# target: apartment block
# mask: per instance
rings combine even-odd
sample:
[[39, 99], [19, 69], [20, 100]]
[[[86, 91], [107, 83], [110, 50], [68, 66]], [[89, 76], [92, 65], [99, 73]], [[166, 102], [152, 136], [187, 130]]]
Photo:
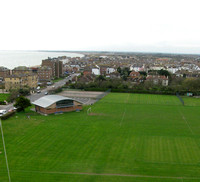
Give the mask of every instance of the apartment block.
[[32, 74], [32, 69], [29, 68], [25, 66], [21, 66], [14, 68], [12, 71], [12, 75], [17, 75], [28, 74]]
[[43, 66], [39, 68], [38, 71], [38, 78], [40, 82], [50, 81], [53, 77], [52, 70], [52, 68], [47, 66]]
[[42, 60], [42, 67], [45, 66], [50, 67], [52, 70], [52, 76], [55, 77], [59, 78], [60, 77], [63, 75], [63, 62], [58, 58], [47, 58], [49, 59]]
[[17, 89], [22, 88], [26, 86], [30, 87], [33, 90], [37, 87], [38, 77], [36, 74], [18, 74], [14, 75], [10, 75], [6, 77], [5, 78], [5, 87], [6, 91], [8, 91], [12, 89]]

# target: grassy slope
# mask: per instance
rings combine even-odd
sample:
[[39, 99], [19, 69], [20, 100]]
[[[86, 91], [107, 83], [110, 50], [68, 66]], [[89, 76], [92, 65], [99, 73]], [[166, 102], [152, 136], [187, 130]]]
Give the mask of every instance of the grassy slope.
[[0, 101], [8, 100], [6, 99], [8, 98], [10, 94], [4, 93], [0, 93]]
[[[21, 113], [17, 115], [18, 118], [13, 117], [3, 123], [9, 163], [11, 172], [12, 181], [100, 181], [136, 181], [140, 182], [145, 181], [155, 182], [166, 181], [184, 181], [184, 182], [200, 180], [200, 122], [199, 107], [183, 107], [178, 99], [174, 96], [147, 95], [133, 94], [121, 94], [113, 93], [109, 95], [91, 107], [94, 115], [86, 115], [86, 109], [79, 113], [67, 113], [62, 115], [42, 116], [38, 115], [33, 117], [29, 120]], [[168, 176], [175, 177], [180, 176], [187, 177], [190, 179], [176, 179], [137, 177], [123, 176], [104, 176], [73, 174], [64, 174], [58, 172], [65, 172], [111, 174], [125, 174], [157, 176]], [[3, 152], [0, 156], [0, 181], [7, 181], [7, 176], [4, 156]], [[0, 151], [3, 151], [1, 139], [0, 141]], [[190, 177], [197, 177], [198, 179], [194, 180]]]

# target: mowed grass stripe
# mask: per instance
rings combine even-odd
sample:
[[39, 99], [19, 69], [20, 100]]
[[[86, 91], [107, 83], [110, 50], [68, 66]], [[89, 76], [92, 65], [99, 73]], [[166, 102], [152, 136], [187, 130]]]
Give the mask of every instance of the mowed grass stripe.
[[[147, 94], [138, 94], [130, 93], [131, 96], [128, 102], [127, 103], [141, 104], [158, 105], [182, 105], [176, 96], [161, 95]], [[109, 103], [120, 103], [122, 104], [124, 102], [126, 95], [130, 94], [124, 94], [124, 96], [122, 96], [118, 93], [114, 93], [114, 95], [110, 94], [108, 94], [102, 102]]]
[[195, 141], [196, 140], [191, 138], [187, 138], [179, 137], [181, 138], [165, 137], [151, 137], [148, 136], [144, 137], [143, 142], [144, 146], [142, 148], [144, 147], [143, 155], [144, 157], [144, 162], [161, 163], [183, 164], [194, 165], [198, 165], [199, 163], [200, 157], [199, 155], [200, 151]]

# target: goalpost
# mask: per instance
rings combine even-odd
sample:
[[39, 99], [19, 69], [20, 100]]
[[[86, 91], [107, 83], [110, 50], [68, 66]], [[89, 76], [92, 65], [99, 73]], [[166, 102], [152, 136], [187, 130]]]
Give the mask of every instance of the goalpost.
[[9, 182], [11, 182], [10, 174], [8, 162], [6, 150], [5, 143], [4, 139], [3, 130], [1, 119], [0, 118], [0, 123], [2, 138], [3, 144], [5, 156], [6, 163], [8, 174]]
[[87, 113], [88, 116], [91, 112], [91, 108], [92, 107], [88, 108]]

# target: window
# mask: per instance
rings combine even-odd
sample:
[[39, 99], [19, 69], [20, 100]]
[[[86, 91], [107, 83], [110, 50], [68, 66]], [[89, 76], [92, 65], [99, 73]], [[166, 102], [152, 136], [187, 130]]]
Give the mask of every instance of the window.
[[73, 104], [73, 100], [61, 100], [63, 101], [59, 101], [56, 103], [56, 107], [59, 108], [67, 107], [71, 107], [75, 104]]

